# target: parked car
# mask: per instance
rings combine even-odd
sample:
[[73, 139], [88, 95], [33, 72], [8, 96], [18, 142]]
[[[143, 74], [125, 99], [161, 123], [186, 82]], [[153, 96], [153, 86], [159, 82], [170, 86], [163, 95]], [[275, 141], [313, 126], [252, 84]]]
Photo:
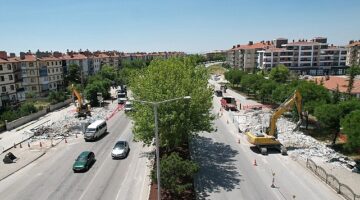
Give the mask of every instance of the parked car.
[[128, 155], [129, 151], [130, 150], [129, 145], [127, 141], [118, 141], [113, 148], [113, 151], [112, 149], [111, 155], [113, 159], [120, 158], [124, 158]]
[[223, 95], [222, 91], [220, 90], [215, 90], [215, 95], [218, 97], [222, 97]]
[[73, 170], [74, 172], [87, 171], [92, 165], [95, 161], [95, 154], [93, 152], [89, 151], [84, 151], [77, 157], [74, 164], [73, 165]]

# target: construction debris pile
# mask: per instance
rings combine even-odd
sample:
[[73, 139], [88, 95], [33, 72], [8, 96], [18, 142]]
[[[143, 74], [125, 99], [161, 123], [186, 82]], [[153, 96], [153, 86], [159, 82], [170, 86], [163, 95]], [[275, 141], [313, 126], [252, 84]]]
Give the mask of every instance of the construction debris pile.
[[25, 135], [34, 135], [34, 137], [30, 140], [35, 141], [41, 139], [61, 139], [64, 137], [68, 137], [72, 135], [79, 134], [83, 134], [84, 128], [89, 124], [99, 119], [105, 119], [115, 110], [117, 105], [113, 104], [109, 104], [109, 107], [92, 108], [92, 113], [91, 111], [92, 116], [85, 118], [80, 118], [76, 117], [77, 113], [73, 110], [67, 113], [59, 119], [51, 120], [48, 121], [35, 128], [34, 128], [29, 131], [24, 132]]
[[[346, 166], [351, 165], [355, 165], [355, 162], [347, 158], [347, 157], [336, 152], [332, 149], [328, 147], [322, 142], [318, 141], [312, 137], [307, 135], [300, 131], [293, 131], [296, 125], [296, 124], [283, 117], [278, 119], [277, 124], [278, 138], [281, 143], [288, 148], [288, 154], [293, 157], [305, 159], [310, 158], [315, 158], [322, 161], [327, 162], [331, 162], [337, 165], [341, 165]], [[234, 121], [236, 121], [241, 132], [251, 131], [254, 132], [266, 131], [266, 127], [268, 127], [271, 114], [269, 111], [247, 110], [240, 110], [240, 112], [234, 114]]]

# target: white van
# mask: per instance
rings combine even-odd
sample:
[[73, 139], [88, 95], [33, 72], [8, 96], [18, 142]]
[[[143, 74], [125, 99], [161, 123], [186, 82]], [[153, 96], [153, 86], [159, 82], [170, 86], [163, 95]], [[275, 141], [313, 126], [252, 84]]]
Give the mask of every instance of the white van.
[[124, 108], [124, 111], [127, 112], [132, 111], [132, 103], [130, 101], [126, 101]]
[[99, 139], [98, 138], [101, 136], [105, 133], [107, 132], [107, 125], [105, 120], [96, 120], [96, 121], [92, 123], [88, 126], [84, 135], [85, 142], [86, 141]]

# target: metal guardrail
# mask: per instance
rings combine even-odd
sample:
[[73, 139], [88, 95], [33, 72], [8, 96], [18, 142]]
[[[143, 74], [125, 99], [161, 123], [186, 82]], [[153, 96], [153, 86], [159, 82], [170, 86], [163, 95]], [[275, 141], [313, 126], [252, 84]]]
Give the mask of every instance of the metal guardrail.
[[321, 179], [326, 183], [338, 193], [342, 195], [345, 199], [352, 200], [360, 200], [360, 195], [358, 195], [348, 186], [342, 183], [334, 176], [328, 173], [321, 167], [317, 165], [316, 164], [315, 162], [310, 159], [307, 159], [306, 164], [307, 168], [308, 168], [312, 171]]

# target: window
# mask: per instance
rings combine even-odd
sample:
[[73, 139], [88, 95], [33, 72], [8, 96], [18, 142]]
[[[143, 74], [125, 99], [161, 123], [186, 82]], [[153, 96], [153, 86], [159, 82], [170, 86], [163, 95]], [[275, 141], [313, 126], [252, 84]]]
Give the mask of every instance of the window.
[[14, 85], [10, 85], [10, 90], [15, 90], [15, 89]]
[[4, 76], [0, 76], [0, 80], [3, 81], [4, 81]]
[[13, 76], [11, 75], [9, 75], [9, 80], [13, 80]]
[[2, 86], [2, 92], [6, 92], [6, 87], [4, 86]]
[[34, 70], [30, 70], [30, 75], [34, 75]]
[[36, 86], [32, 86], [32, 90], [35, 91], [37, 90]]
[[31, 83], [35, 82], [35, 79], [33, 78], [31, 78]]
[[11, 64], [8, 64], [7, 66], [8, 70], [11, 70]]
[[48, 69], [48, 73], [50, 73], [50, 69]]
[[2, 65], [0, 65], [0, 71], [4, 70], [3, 69]]
[[49, 76], [49, 81], [51, 81], [51, 76]]
[[57, 75], [57, 79], [60, 79], [59, 76], [60, 75]]
[[52, 69], [52, 73], [54, 73], [54, 69]]
[[54, 64], [54, 62], [50, 62], [52, 63], [53, 66]]
[[56, 72], [58, 72], [58, 70], [60, 69], [56, 68]]
[[48, 67], [49, 66], [49, 62], [47, 62]]

